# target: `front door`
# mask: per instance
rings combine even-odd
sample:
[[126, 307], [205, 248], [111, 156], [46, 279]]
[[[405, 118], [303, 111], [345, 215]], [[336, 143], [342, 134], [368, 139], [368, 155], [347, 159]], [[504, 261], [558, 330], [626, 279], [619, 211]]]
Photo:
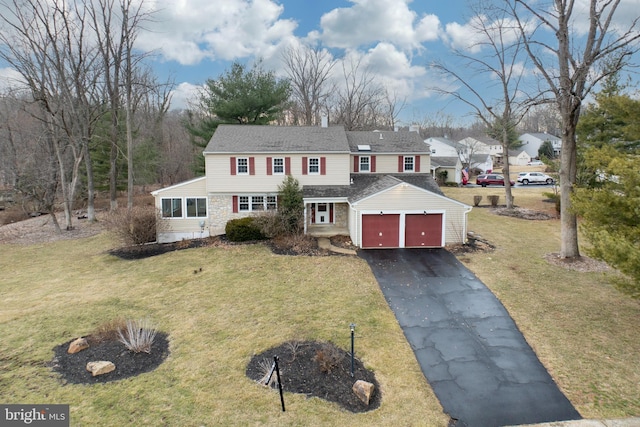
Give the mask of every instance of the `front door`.
[[329, 207], [327, 203], [317, 203], [316, 206], [315, 219], [315, 223], [318, 224], [326, 224], [330, 222], [329, 213]]

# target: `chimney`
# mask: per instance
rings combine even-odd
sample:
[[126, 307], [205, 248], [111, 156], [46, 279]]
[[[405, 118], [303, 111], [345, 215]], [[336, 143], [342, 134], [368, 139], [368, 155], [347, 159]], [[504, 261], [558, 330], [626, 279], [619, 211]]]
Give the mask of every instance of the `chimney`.
[[327, 128], [328, 126], [328, 117], [325, 115], [324, 114], [321, 118], [321, 127], [323, 128]]

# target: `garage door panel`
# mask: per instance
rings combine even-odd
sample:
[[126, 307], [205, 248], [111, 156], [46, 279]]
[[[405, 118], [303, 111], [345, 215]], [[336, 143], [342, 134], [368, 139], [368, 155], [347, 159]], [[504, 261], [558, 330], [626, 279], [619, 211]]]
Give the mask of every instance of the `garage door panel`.
[[395, 248], [399, 247], [400, 218], [400, 214], [387, 214], [383, 215], [373, 214], [362, 216], [362, 248]]
[[405, 217], [405, 247], [442, 247], [442, 226], [443, 214], [407, 214]]

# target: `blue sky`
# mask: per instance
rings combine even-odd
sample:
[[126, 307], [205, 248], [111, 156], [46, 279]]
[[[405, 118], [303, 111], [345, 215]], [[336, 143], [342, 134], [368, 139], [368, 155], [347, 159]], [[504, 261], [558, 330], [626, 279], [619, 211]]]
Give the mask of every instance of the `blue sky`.
[[283, 71], [280, 54], [285, 47], [299, 43], [313, 44], [328, 49], [337, 59], [351, 54], [360, 59], [390, 88], [407, 102], [400, 116], [404, 124], [422, 120], [424, 116], [444, 109], [449, 114], [463, 117], [469, 111], [464, 105], [447, 102], [427, 90], [437, 82], [428, 67], [431, 61], [445, 57], [453, 37], [465, 39], [463, 34], [447, 35], [447, 24], [456, 23], [463, 27], [466, 16], [466, 0], [433, 1], [417, 0], [324, 0], [312, 1], [290, 0], [224, 0], [215, 2], [195, 0], [156, 0], [156, 22], [152, 31], [141, 33], [139, 40], [144, 49], [154, 49], [158, 54], [152, 66], [161, 78], [173, 77], [177, 86], [173, 102], [174, 107], [184, 106], [196, 87], [209, 78], [215, 78], [225, 71], [234, 60], [244, 63], [251, 63], [258, 58], [262, 58], [264, 66], [282, 75]]
[[[432, 88], [448, 86], [446, 80], [429, 66], [434, 61], [453, 62], [452, 48], [470, 52], [469, 44], [476, 39], [468, 21], [473, 15], [468, 5], [477, 1], [469, 0], [139, 0], [153, 12], [154, 22], [147, 22], [138, 35], [137, 44], [141, 50], [154, 53], [150, 63], [160, 80], [172, 79], [176, 85], [172, 102], [172, 108], [185, 108], [198, 89], [209, 78], [215, 79], [227, 69], [233, 61], [249, 64], [262, 58], [264, 68], [272, 70], [279, 76], [285, 76], [281, 55], [288, 47], [304, 44], [326, 48], [335, 59], [352, 58], [360, 61], [388, 91], [406, 102], [400, 116], [401, 124], [420, 123], [437, 115], [452, 117], [458, 125], [471, 122], [470, 108], [463, 103], [434, 93]], [[622, 0], [617, 16], [625, 28], [639, 13], [640, 0]], [[485, 94], [490, 94], [496, 83], [490, 76], [469, 74], [465, 67], [459, 67], [465, 78]], [[576, 0], [575, 29], [579, 31], [584, 25], [583, 12], [589, 0]], [[0, 87], [11, 75], [11, 70], [0, 66]], [[334, 67], [336, 81], [341, 80], [342, 67]]]

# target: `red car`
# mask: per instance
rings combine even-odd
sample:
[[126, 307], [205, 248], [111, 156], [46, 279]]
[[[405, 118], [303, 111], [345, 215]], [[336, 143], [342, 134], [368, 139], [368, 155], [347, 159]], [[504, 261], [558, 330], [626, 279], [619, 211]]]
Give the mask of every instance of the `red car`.
[[[500, 185], [504, 186], [504, 176], [497, 174], [485, 174], [477, 176], [476, 180], [476, 184], [485, 187], [488, 185]], [[509, 181], [512, 186], [516, 183], [512, 180]]]

